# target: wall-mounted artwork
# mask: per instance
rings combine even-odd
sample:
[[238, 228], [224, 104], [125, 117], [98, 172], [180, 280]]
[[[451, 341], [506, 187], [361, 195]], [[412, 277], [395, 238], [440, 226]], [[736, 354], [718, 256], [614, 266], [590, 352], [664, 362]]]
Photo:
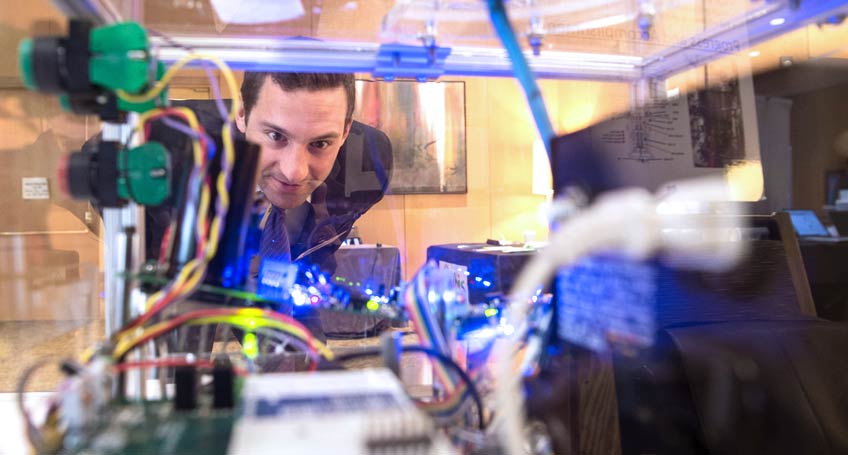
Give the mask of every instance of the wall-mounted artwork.
[[393, 164], [389, 194], [467, 193], [467, 173], [465, 115], [465, 82], [434, 82], [420, 83], [413, 81], [372, 81], [358, 80], [356, 84], [357, 97], [354, 119], [385, 132], [391, 141], [393, 152]]

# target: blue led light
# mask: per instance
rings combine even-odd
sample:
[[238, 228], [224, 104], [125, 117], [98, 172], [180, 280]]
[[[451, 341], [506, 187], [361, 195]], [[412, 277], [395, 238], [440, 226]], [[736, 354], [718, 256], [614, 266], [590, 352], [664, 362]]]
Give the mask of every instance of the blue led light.
[[233, 278], [235, 274], [234, 267], [231, 265], [227, 265], [222, 272], [222, 276], [221, 285], [226, 288], [229, 288], [234, 286]]
[[475, 277], [475, 281], [477, 282], [481, 282], [482, 280], [482, 278], [478, 276], [479, 277]]
[[371, 296], [373, 293], [374, 292], [370, 289], [366, 289], [365, 292], [365, 294]]
[[483, 281], [483, 285], [486, 287], [489, 287], [493, 284], [490, 281], [486, 280], [487, 281]]
[[308, 304], [309, 300], [306, 294], [299, 288], [296, 288], [291, 291], [291, 295], [292, 301], [295, 306], [302, 306]]

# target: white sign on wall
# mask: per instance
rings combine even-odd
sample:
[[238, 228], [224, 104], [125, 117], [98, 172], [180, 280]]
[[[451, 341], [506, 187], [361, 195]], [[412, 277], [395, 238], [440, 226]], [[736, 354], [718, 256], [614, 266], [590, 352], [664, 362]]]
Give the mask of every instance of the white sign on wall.
[[49, 191], [48, 180], [46, 177], [22, 177], [22, 199], [49, 199], [50, 195]]

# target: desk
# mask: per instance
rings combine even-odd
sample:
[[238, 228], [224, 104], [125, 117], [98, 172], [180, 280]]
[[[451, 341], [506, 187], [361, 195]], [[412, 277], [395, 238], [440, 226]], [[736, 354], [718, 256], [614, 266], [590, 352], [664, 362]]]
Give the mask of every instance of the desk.
[[803, 241], [799, 244], [816, 309], [819, 317], [826, 319], [838, 321], [848, 321], [848, 241], [834, 243], [830, 242], [821, 242]]

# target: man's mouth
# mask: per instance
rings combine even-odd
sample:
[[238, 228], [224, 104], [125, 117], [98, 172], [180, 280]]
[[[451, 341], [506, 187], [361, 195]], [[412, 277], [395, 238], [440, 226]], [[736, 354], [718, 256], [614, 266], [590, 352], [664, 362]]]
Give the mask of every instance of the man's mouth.
[[292, 184], [273, 177], [268, 178], [272, 181], [279, 191], [286, 193], [295, 193], [299, 192], [302, 188], [304, 184]]

